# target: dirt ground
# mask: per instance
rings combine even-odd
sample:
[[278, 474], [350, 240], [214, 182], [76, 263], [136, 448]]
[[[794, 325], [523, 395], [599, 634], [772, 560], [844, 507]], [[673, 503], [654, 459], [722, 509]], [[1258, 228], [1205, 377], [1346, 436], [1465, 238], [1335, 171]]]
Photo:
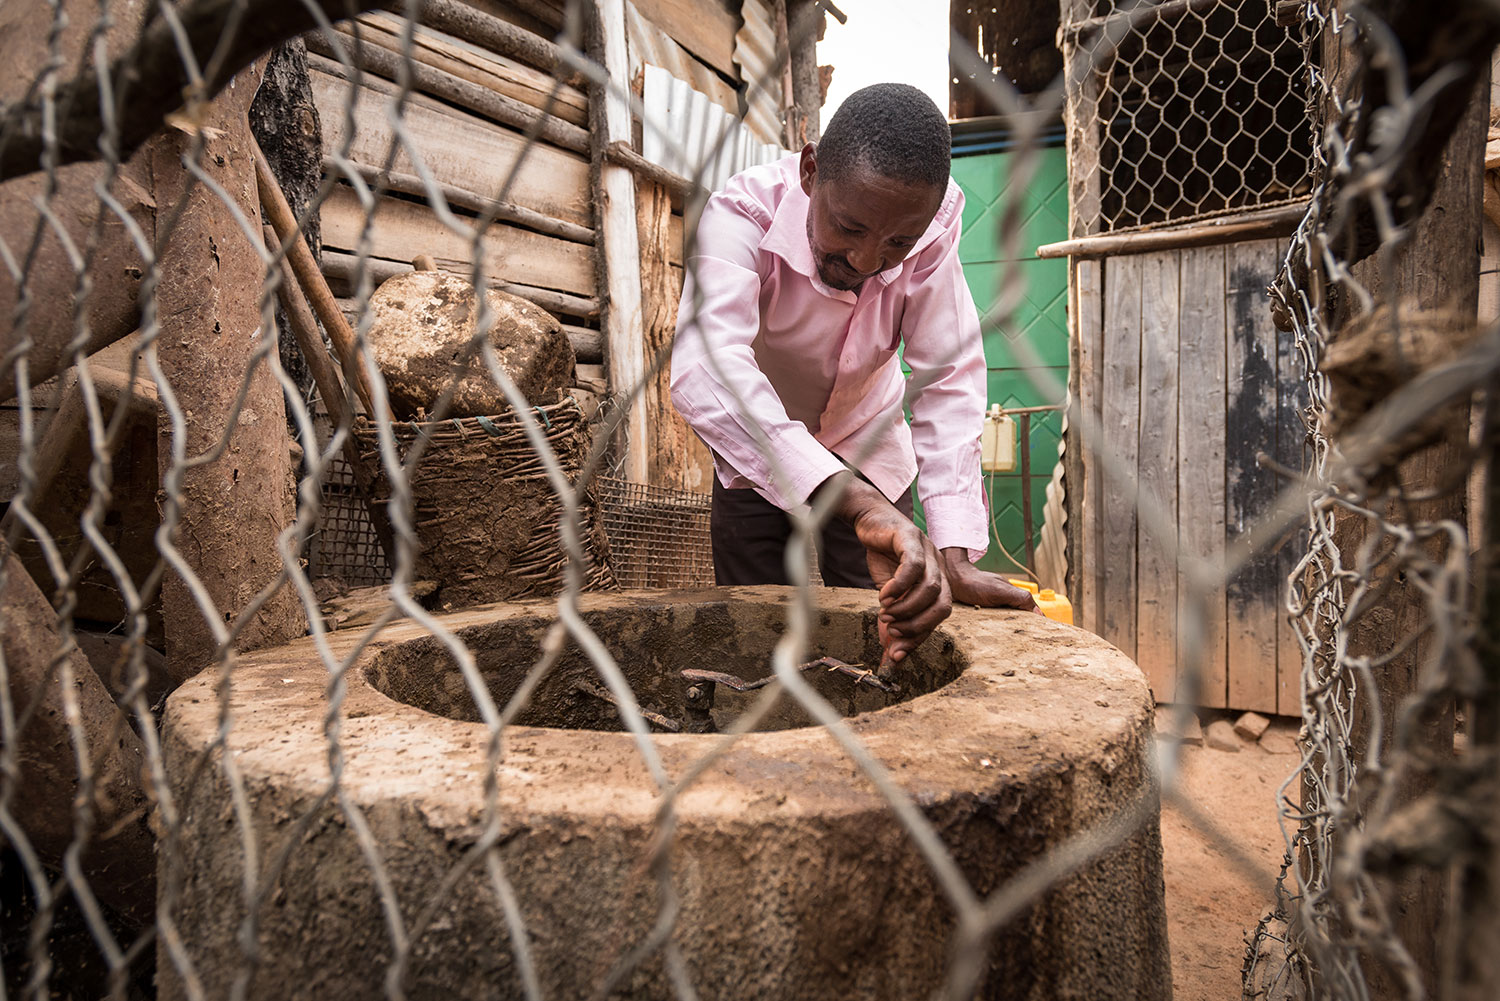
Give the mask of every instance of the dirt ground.
[[[1277, 790], [1299, 763], [1294, 742], [1300, 720], [1278, 716], [1258, 744], [1241, 741], [1238, 753], [1184, 744], [1176, 789], [1229, 843], [1203, 830], [1168, 799], [1164, 803], [1162, 818], [1166, 899], [1176, 1001], [1238, 1001], [1241, 996], [1241, 972], [1248, 938], [1272, 900], [1272, 888], [1285, 847], [1277, 819]], [[1259, 878], [1252, 878], [1232, 857], [1231, 844], [1255, 865]], [[1198, 714], [1205, 728], [1213, 720], [1235, 716], [1204, 711]], [[1162, 730], [1167, 707], [1158, 708], [1158, 733]], [[1287, 794], [1297, 796], [1295, 782]]]

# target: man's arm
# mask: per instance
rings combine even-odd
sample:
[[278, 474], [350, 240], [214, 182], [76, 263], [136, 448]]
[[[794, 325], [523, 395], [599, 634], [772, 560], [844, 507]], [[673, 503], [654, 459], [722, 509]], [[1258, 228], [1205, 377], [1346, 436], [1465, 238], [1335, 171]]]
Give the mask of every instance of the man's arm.
[[834, 492], [833, 515], [849, 523], [866, 551], [871, 576], [879, 588], [880, 613], [878, 617], [880, 640], [890, 661], [900, 662], [951, 612], [952, 600], [942, 558], [930, 540], [876, 488], [846, 472], [821, 483], [812, 500], [817, 504], [829, 490]]
[[942, 236], [925, 250], [913, 276], [915, 288], [903, 317], [904, 358], [913, 370], [908, 391], [913, 439], [919, 470], [919, 489], [932, 542], [939, 549], [953, 600], [965, 604], [1038, 610], [1030, 593], [973, 566], [972, 562], [988, 548], [989, 526], [983, 490], [979, 440], [986, 398], [984, 355], [978, 316], [958, 259], [962, 195], [952, 210], [952, 222]]

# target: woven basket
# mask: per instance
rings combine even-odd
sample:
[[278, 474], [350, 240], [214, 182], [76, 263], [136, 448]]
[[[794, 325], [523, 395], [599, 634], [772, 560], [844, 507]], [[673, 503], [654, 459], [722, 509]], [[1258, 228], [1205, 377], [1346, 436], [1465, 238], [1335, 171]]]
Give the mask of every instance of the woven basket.
[[[544, 465], [527, 438], [521, 421], [513, 412], [494, 416], [392, 423], [396, 452], [404, 467], [417, 442], [426, 440], [415, 470], [410, 473], [414, 526], [420, 545], [415, 569], [417, 578], [438, 583], [442, 604], [454, 607], [556, 593], [563, 584], [567, 557], [559, 537], [562, 507], [549, 482]], [[533, 413], [570, 480], [575, 480], [587, 455], [592, 432], [578, 404], [570, 396], [557, 404], [533, 408]], [[582, 504], [583, 545], [589, 564], [584, 573], [586, 590], [614, 587], [606, 562], [606, 541], [592, 488]], [[361, 417], [354, 430], [362, 457], [374, 468], [380, 468], [377, 427]], [[378, 503], [390, 503], [391, 480], [381, 468], [373, 488]]]

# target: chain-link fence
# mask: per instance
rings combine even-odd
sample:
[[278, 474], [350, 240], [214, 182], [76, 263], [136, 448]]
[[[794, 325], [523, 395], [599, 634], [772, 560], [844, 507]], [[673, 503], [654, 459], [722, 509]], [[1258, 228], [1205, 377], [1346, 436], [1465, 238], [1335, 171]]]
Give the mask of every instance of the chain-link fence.
[[1308, 196], [1311, 140], [1300, 86], [1301, 53], [1294, 37], [1277, 24], [1277, 4], [1268, 0], [1239, 3], [1204, 2], [1124, 3], [1069, 3], [1059, 37], [1077, 76], [1070, 97], [1093, 137], [1086, 149], [1076, 150], [1072, 185], [1077, 235], [1189, 222], [1221, 214], [1288, 205]]
[[[671, 417], [659, 401], [677, 302], [652, 290], [696, 273], [697, 180], [751, 142], [718, 125], [691, 178], [642, 161], [633, 127], [683, 147], [634, 83], [643, 50], [728, 112], [784, 93], [821, 16], [815, 4], [764, 4], [740, 18], [722, 4], [521, 2], [95, 4], [61, 1], [31, 10], [13, 30], [0, 135], [6, 328], [2, 395], [14, 396], [15, 486], [7, 506], [0, 671], [0, 877], [20, 902], [7, 912], [0, 996], [219, 997], [761, 996], [884, 995], [901, 969], [944, 998], [1113, 989], [1167, 996], [1155, 822], [1160, 795], [1213, 838], [1214, 826], [1177, 793], [1171, 755], [1156, 776], [1145, 687], [1107, 646], [999, 614], [962, 613], [895, 682], [944, 696], [879, 713], [901, 694], [879, 673], [874, 603], [790, 588], [744, 612], [704, 598], [686, 609], [584, 594], [605, 587], [611, 472], [672, 476], [687, 450], [655, 469], [642, 455]], [[1416, 752], [1441, 701], [1478, 692], [1465, 526], [1411, 507], [1459, 489], [1446, 478], [1406, 491], [1390, 477], [1426, 423], [1491, 379], [1500, 353], [1486, 330], [1390, 392], [1371, 415], [1339, 411], [1327, 362], [1332, 325], [1384, 317], [1335, 236], [1372, 219], [1377, 261], [1401, 246], [1411, 204], [1393, 196], [1412, 126], [1444, 91], [1408, 78], [1379, 21], [1360, 21], [1398, 116], [1359, 136], [1306, 126], [1376, 109], [1346, 99], [1320, 48], [1336, 23], [1314, 4], [1295, 66], [1267, 6], [1176, 2], [1097, 12], [1063, 31], [1109, 90], [1091, 97], [1108, 139], [1085, 172], [1110, 184], [1073, 198], [1091, 233], [1299, 198], [1311, 149], [1313, 203], [1277, 289], [1313, 378], [1314, 499], [1299, 479], [1219, 569], [1203, 561], [1187, 590], [1208, 595], [1304, 509], [1315, 525], [1290, 601], [1306, 650], [1303, 800], [1286, 790], [1290, 853], [1281, 904], [1290, 969], [1333, 997], [1359, 997], [1362, 957], [1412, 967], [1383, 910], [1372, 868], [1396, 850], [1370, 833], [1406, 803], [1401, 785], [1420, 761], [1435, 784], [1452, 764]], [[314, 573], [331, 559], [324, 506], [354, 496], [392, 573], [365, 606], [327, 617]], [[1026, 98], [984, 69], [979, 86], [1014, 135], [1013, 189], [998, 218], [1002, 245], [1018, 257], [1027, 171], [1076, 74]], [[289, 160], [244, 122], [271, 48], [307, 32], [307, 100], [273, 116], [293, 145], [322, 129], [301, 199]], [[514, 566], [545, 566], [542, 602], [477, 610], [417, 586], [433, 532], [457, 541], [474, 579], [515, 585]], [[683, 531], [647, 541], [647, 585], [677, 552], [700, 552], [703, 511], [663, 485], [630, 485], [613, 510], [669, 506]], [[1354, 722], [1381, 669], [1411, 651], [1421, 667], [1387, 741], [1355, 746]], [[424, 308], [426, 331], [447, 331], [432, 395], [412, 404], [418, 351], [382, 356]], [[87, 489], [60, 532], [51, 490], [69, 443], [87, 441]], [[1398, 578], [1420, 620], [1359, 651], [1349, 637], [1390, 607]], [[814, 569], [810, 539], [839, 497], [789, 512], [805, 581]], [[503, 505], [519, 542], [506, 550], [476, 511], [521, 482], [535, 495]], [[1306, 104], [1266, 95], [1253, 80], [1309, 72], [1320, 87]], [[1140, 494], [1140, 532], [1175, 552], [1173, 513]], [[1202, 659], [1201, 610], [1188, 600], [1179, 621], [1189, 666]], [[467, 477], [468, 501], [430, 501], [432, 469]], [[772, 59], [727, 54], [715, 24], [772, 46]], [[1075, 412], [1072, 439], [1109, 467], [1098, 426]], [[294, 337], [318, 392], [296, 383], [277, 348]], [[154, 461], [119, 449], [140, 422], [156, 427]], [[156, 517], [121, 514], [144, 467]], [[1028, 651], [1029, 664], [980, 666], [973, 650]], [[497, 474], [487, 448], [502, 434], [520, 472]], [[632, 259], [636, 300], [599, 280]], [[1013, 273], [998, 291], [1001, 327], [1024, 291]], [[681, 17], [681, 41], [651, 33], [650, 14]], [[87, 577], [107, 580], [112, 606], [85, 605]], [[753, 426], [754, 448], [780, 476], [777, 444]], [[321, 249], [300, 241], [312, 213], [321, 216]], [[1087, 768], [1051, 766], [1096, 745]], [[1368, 527], [1341, 544], [1341, 517]], [[613, 406], [597, 406], [603, 363]], [[1082, 713], [1100, 727], [1072, 740]], [[330, 411], [322, 434], [308, 398]]]
[[[1419, 12], [1401, 5], [1305, 4], [1287, 12], [1301, 38], [1308, 107], [1313, 125], [1312, 205], [1293, 238], [1271, 294], [1309, 372], [1310, 405], [1303, 414], [1313, 463], [1308, 532], [1289, 586], [1287, 606], [1303, 650], [1303, 765], [1280, 795], [1288, 848], [1274, 913], [1260, 926], [1247, 963], [1247, 984], [1270, 996], [1357, 998], [1479, 997], [1495, 988], [1467, 944], [1483, 937], [1492, 901], [1464, 886], [1478, 870], [1468, 844], [1486, 820], [1464, 800], [1485, 795], [1474, 779], [1494, 766], [1487, 707], [1493, 698], [1493, 511], [1477, 488], [1494, 445], [1495, 328], [1476, 321], [1477, 274], [1437, 263], [1452, 252], [1469, 261], [1482, 224], [1476, 199], [1491, 95], [1485, 88], [1496, 38], [1494, 21], [1447, 10]], [[1470, 34], [1460, 45], [1421, 26], [1429, 18]], [[1436, 284], [1414, 277], [1423, 267], [1445, 270]], [[1483, 613], [1484, 573], [1489, 572], [1489, 616]]]

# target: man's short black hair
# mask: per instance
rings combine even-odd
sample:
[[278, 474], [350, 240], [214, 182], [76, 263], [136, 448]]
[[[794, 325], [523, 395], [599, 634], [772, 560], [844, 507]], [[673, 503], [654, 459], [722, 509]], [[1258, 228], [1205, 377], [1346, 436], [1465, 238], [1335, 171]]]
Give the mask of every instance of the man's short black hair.
[[924, 92], [905, 83], [880, 83], [857, 90], [840, 105], [816, 146], [816, 155], [819, 177], [834, 181], [861, 163], [882, 176], [904, 182], [946, 187], [950, 171], [951, 133], [944, 115]]

